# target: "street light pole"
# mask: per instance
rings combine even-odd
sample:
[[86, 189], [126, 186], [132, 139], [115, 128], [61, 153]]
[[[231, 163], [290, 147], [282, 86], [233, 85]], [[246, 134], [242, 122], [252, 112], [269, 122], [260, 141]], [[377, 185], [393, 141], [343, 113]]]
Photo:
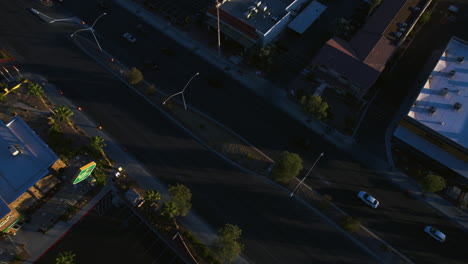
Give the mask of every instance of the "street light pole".
[[165, 105], [168, 100], [169, 100], [173, 97], [177, 95], [181, 94], [182, 96], [183, 101], [185, 110], [187, 110], [186, 104], [185, 101], [184, 94], [183, 94], [186, 89], [191, 81], [197, 76], [199, 75], [199, 72], [198, 72], [192, 76], [186, 84], [182, 90], [182, 91], [176, 93], [167, 98], [162, 104]]
[[76, 34], [81, 31], [84, 31], [89, 30], [92, 34], [95, 39], [96, 42], [100, 50], [102, 51], [102, 49], [97, 39], [97, 38], [94, 33], [94, 26], [99, 19], [104, 16], [108, 14], [107, 13], [103, 13], [103, 14], [96, 18], [94, 22], [91, 27], [84, 29], [82, 29], [78, 30], [71, 34], [71, 38], [72, 37]]
[[291, 193], [290, 196], [291, 197], [293, 197], [295, 192], [296, 192], [296, 191], [305, 180], [317, 163], [324, 154], [323, 151], [316, 160], [313, 165], [309, 170], [302, 180], [299, 183], [294, 189]]
[[217, 26], [218, 42], [218, 55], [221, 56], [221, 45], [220, 28], [220, 24], [219, 9], [222, 3], [217, 2], [220, 0], [216, 0], [217, 17]]

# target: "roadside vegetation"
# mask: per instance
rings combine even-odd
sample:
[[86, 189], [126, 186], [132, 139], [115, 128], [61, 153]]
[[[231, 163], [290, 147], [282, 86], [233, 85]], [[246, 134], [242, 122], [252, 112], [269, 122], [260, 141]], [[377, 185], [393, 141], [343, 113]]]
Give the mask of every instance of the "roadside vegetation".
[[286, 184], [293, 180], [293, 179], [297, 177], [303, 168], [303, 164], [302, 160], [299, 155], [295, 153], [291, 153], [287, 151], [283, 151], [280, 155], [272, 172], [272, 176], [275, 181]]

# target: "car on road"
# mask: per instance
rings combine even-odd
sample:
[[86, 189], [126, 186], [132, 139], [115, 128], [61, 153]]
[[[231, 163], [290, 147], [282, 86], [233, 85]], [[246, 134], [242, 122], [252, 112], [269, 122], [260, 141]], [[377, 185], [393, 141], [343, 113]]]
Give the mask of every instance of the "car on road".
[[439, 230], [432, 226], [426, 226], [424, 229], [425, 232], [429, 234], [429, 235], [435, 239], [440, 242], [444, 242], [446, 238], [446, 235]]
[[153, 69], [153, 70], [157, 70], [159, 69], [159, 65], [154, 62], [150, 59], [146, 59], [144, 62], [144, 65], [147, 67], [149, 67]]
[[379, 201], [377, 200], [372, 196], [364, 191], [360, 191], [358, 194], [358, 196], [363, 202], [372, 207], [375, 209], [376, 208], [379, 206]]
[[35, 10], [37, 9], [31, 8], [30, 10], [33, 14], [38, 15], [39, 15], [39, 11]]
[[136, 38], [134, 37], [129, 33], [125, 33], [123, 36], [124, 38], [133, 43], [137, 42], [136, 41]]

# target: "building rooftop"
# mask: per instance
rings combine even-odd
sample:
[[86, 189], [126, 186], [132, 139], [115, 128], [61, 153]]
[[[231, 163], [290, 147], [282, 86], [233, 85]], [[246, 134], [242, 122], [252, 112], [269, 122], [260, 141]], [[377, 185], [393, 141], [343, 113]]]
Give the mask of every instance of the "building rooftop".
[[[406, 23], [409, 25], [415, 21], [416, 17], [416, 13], [412, 12], [410, 8], [424, 4], [425, 0], [386, 0], [379, 6], [368, 20], [366, 24], [356, 33], [352, 39], [348, 42], [336, 37], [328, 41], [312, 61], [312, 64], [319, 64], [334, 69], [351, 80], [360, 84], [360, 91], [356, 91], [357, 96], [363, 96], [377, 79], [380, 74], [384, 69], [386, 63], [397, 47], [398, 39], [391, 35], [398, 30], [400, 23]], [[347, 61], [346, 66], [342, 66], [342, 61]]]
[[320, 16], [327, 8], [328, 7], [319, 2], [315, 0], [314, 0], [296, 17], [289, 23], [288, 27], [297, 32], [301, 34], [305, 32]]
[[[0, 120], [0, 204], [3, 201], [8, 204], [15, 200], [39, 180], [48, 173], [48, 169], [58, 158], [55, 154], [29, 127], [25, 122], [18, 117], [16, 117], [6, 124]], [[13, 155], [17, 149], [18, 151], [17, 155]], [[8, 148], [14, 146], [11, 150]], [[4, 215], [0, 214], [0, 218]]]
[[[457, 38], [452, 38], [434, 68], [432, 72], [410, 110], [408, 116], [462, 146], [468, 149], [468, 110], [468, 42], [462, 40]], [[459, 61], [462, 57], [467, 58], [467, 60]]]
[[[245, 23], [256, 29], [264, 34], [274, 26], [278, 20], [282, 18], [287, 13], [286, 9], [294, 0], [260, 0], [261, 5], [254, 5], [254, 2], [251, 0], [229, 0], [231, 1], [226, 1], [221, 5], [220, 10], [224, 11], [230, 14]], [[252, 12], [252, 14], [248, 19], [247, 16], [248, 11], [250, 6], [255, 6], [258, 12]]]

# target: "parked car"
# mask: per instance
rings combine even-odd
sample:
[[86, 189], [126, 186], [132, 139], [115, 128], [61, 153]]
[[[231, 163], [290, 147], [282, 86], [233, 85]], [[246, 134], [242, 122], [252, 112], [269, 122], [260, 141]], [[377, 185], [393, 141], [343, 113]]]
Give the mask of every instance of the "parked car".
[[376, 208], [379, 206], [379, 201], [377, 200], [372, 196], [364, 191], [360, 191], [358, 194], [358, 196], [363, 202], [372, 207], [375, 209]]
[[392, 32], [392, 35], [397, 38], [400, 38], [403, 34], [404, 33], [400, 32], [396, 31], [398, 32]]
[[133, 43], [136, 42], [136, 38], [134, 37], [129, 33], [125, 33], [123, 36], [124, 38]]
[[424, 229], [425, 232], [429, 234], [429, 235], [435, 239], [440, 242], [444, 242], [446, 238], [446, 235], [439, 230], [432, 226], [426, 226]]

